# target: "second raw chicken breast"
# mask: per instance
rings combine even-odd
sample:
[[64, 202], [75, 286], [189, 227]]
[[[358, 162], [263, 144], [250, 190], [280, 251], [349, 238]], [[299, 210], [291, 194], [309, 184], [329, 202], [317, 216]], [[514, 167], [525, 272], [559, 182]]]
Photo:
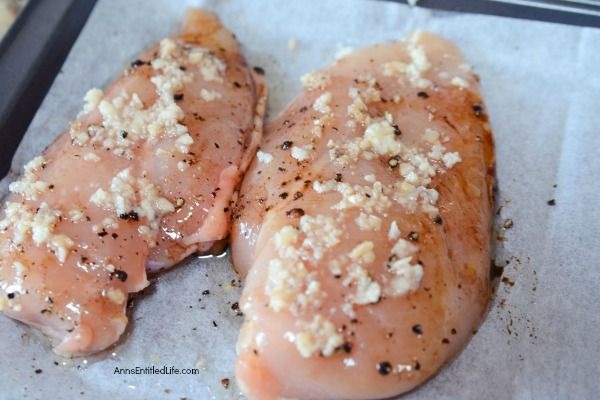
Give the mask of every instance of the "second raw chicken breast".
[[240, 305], [246, 319], [238, 343], [237, 378], [244, 392], [252, 399], [380, 399], [409, 391], [433, 375], [465, 346], [484, 316], [490, 293], [490, 242], [493, 210], [494, 158], [492, 138], [476, 77], [453, 45], [434, 35], [416, 32], [405, 41], [380, 45], [354, 52], [328, 68], [303, 76], [304, 91], [267, 127], [264, 141], [243, 182], [234, 219], [232, 240], [234, 265], [247, 279]]
[[127, 325], [126, 307], [128, 295], [148, 285], [146, 271], [169, 267], [195, 251], [205, 252], [228, 235], [230, 220], [230, 200], [261, 136], [265, 90], [246, 63], [233, 34], [225, 29], [213, 13], [193, 9], [188, 14], [181, 34], [163, 41], [134, 60], [124, 74], [104, 91], [93, 89], [87, 93], [83, 110], [68, 132], [64, 133], [41, 155], [28, 164], [21, 179], [12, 183], [0, 225], [0, 309], [9, 316], [40, 329], [51, 337], [56, 353], [67, 356], [90, 354], [103, 349], [117, 341]]

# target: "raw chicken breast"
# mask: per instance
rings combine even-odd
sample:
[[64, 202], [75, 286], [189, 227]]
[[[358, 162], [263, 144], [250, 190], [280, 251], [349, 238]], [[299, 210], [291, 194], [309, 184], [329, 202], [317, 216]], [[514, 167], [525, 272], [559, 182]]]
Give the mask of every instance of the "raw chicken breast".
[[401, 394], [424, 382], [458, 354], [478, 327], [486, 311], [490, 292], [490, 243], [493, 208], [494, 162], [493, 143], [477, 80], [455, 46], [432, 34], [414, 33], [406, 41], [379, 45], [352, 53], [330, 67], [303, 76], [304, 91], [266, 129], [264, 141], [243, 182], [234, 216], [232, 246], [234, 263], [239, 272], [247, 276], [241, 304], [246, 319], [238, 343], [237, 379], [249, 399], [378, 399]]
[[0, 224], [0, 308], [9, 316], [38, 328], [51, 337], [56, 353], [67, 356], [90, 354], [103, 349], [117, 341], [127, 325], [126, 308], [128, 295], [147, 286], [146, 268], [154, 270], [172, 265], [193, 252], [206, 251], [227, 236], [230, 222], [229, 210], [231, 197], [260, 140], [266, 88], [248, 67], [233, 34], [226, 30], [214, 14], [193, 9], [188, 14], [181, 34], [141, 54], [105, 92], [94, 88], [87, 93], [83, 110], [67, 132], [61, 135], [43, 154], [26, 165], [23, 177], [12, 184]]

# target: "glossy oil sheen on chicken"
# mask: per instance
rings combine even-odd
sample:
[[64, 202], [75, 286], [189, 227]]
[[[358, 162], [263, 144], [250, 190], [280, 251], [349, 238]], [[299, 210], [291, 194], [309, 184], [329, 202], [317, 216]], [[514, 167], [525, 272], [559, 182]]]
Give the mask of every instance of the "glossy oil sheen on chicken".
[[403, 42], [384, 44], [353, 52], [330, 67], [303, 76], [304, 91], [266, 129], [263, 143], [243, 182], [234, 218], [232, 246], [235, 267], [247, 277], [241, 304], [246, 319], [238, 343], [237, 378], [250, 399], [379, 399], [407, 392], [432, 376], [464, 347], [484, 317], [490, 293], [490, 241], [493, 211], [494, 159], [492, 138], [476, 77], [454, 46], [433, 34], [415, 33]]
[[38, 328], [51, 337], [56, 352], [66, 356], [87, 354], [104, 349], [116, 341], [125, 329], [127, 319], [125, 311], [128, 295], [148, 286], [146, 271], [168, 267], [195, 251], [205, 252], [228, 235], [230, 199], [261, 137], [265, 89], [245, 62], [234, 36], [222, 26], [215, 14], [193, 9], [188, 14], [181, 34], [141, 54], [105, 92], [94, 88], [87, 93], [83, 110], [67, 132], [63, 134], [39, 157], [28, 163], [20, 180], [11, 184], [0, 224], [0, 308], [9, 316]]

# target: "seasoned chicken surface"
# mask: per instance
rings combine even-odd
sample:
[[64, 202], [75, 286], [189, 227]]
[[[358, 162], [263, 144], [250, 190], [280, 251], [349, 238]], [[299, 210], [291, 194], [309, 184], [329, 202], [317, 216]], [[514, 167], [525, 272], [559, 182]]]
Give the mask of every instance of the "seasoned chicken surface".
[[233, 34], [226, 30], [214, 14], [193, 9], [188, 14], [181, 33], [141, 54], [105, 92], [95, 88], [87, 93], [83, 110], [66, 133], [62, 134], [44, 153], [27, 164], [20, 180], [12, 183], [0, 221], [0, 307], [8, 316], [38, 328], [51, 337], [55, 352], [67, 356], [89, 354], [103, 349], [117, 341], [127, 325], [126, 307], [128, 295], [149, 285], [145, 271], [168, 267], [194, 252], [205, 252], [228, 235], [231, 197], [260, 139], [264, 109], [265, 88], [248, 67]]
[[304, 91], [266, 128], [264, 141], [243, 182], [234, 216], [232, 251], [235, 266], [247, 279], [240, 305], [246, 319], [238, 343], [237, 379], [249, 399], [380, 399], [410, 391], [433, 375], [463, 349], [483, 318], [490, 293], [490, 243], [493, 207], [494, 159], [492, 136], [479, 90], [478, 80], [455, 47], [433, 34], [415, 33], [404, 41], [375, 46], [352, 53], [330, 67], [303, 76]]

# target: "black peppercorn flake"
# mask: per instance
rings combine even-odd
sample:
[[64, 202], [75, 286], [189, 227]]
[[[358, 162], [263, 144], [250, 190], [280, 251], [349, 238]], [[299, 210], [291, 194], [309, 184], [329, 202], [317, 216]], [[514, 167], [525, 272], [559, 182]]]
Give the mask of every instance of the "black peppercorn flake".
[[418, 241], [419, 239], [419, 233], [412, 231], [408, 234], [408, 239], [412, 241]]
[[127, 213], [120, 214], [119, 217], [121, 219], [129, 221], [139, 221], [139, 216], [137, 212], [132, 210]]
[[284, 150], [288, 150], [293, 144], [293, 142], [291, 141], [285, 140], [287, 141], [284, 141], [281, 147]]
[[204, 290], [202, 293], [202, 295], [210, 295], [210, 291], [208, 290]]
[[345, 341], [339, 348], [339, 350], [347, 354], [351, 353], [353, 348], [353, 347], [352, 343]]
[[434, 219], [433, 218], [433, 222], [439, 225], [441, 225], [443, 222], [442, 217], [440, 215], [436, 215]]
[[265, 74], [265, 70], [262, 67], [258, 66], [254, 66], [253, 68], [254, 72], [255, 72], [260, 75], [264, 75]]
[[484, 114], [484, 110], [482, 105], [480, 104], [474, 104], [472, 107], [476, 116], [479, 117], [483, 115]]
[[417, 96], [424, 99], [430, 98], [429, 97], [428, 93], [424, 92], [425, 91], [421, 91], [417, 93]]
[[555, 206], [556, 204], [556, 200], [554, 199], [550, 199], [552, 200], [548, 200], [547, 203], [550, 206]]
[[110, 279], [116, 278], [122, 282], [124, 282], [127, 280], [128, 276], [127, 272], [121, 270], [115, 269], [114, 271], [110, 273]]
[[303, 209], [299, 208], [294, 208], [290, 210], [289, 209], [286, 213], [286, 216], [290, 218], [299, 218], [305, 215], [305, 213]]
[[399, 126], [395, 124], [391, 126], [394, 128], [394, 133], [396, 136], [400, 136], [402, 133], [399, 127], [397, 127]]
[[413, 324], [412, 331], [416, 334], [421, 335], [423, 334], [423, 330], [421, 325], [419, 324], [415, 324], [414, 326]]
[[501, 280], [501, 282], [511, 287], [513, 287], [515, 285], [515, 281], [510, 280], [510, 278], [506, 276], [503, 276]]
[[342, 182], [342, 180], [343, 178], [341, 173], [336, 173], [335, 180], [337, 182]]
[[183, 93], [177, 93], [173, 95], [173, 97], [175, 101], [179, 101], [183, 99], [184, 97]]
[[376, 367], [379, 374], [385, 376], [390, 374], [393, 370], [391, 363], [387, 361], [383, 361], [383, 362], [378, 363]]
[[144, 65], [150, 65], [150, 63], [149, 61], [145, 61], [138, 59], [136, 59], [130, 64], [133, 69], [134, 67], [134, 69]]
[[8, 299], [14, 299], [15, 297], [15, 293], [12, 292], [7, 294]]
[[283, 192], [279, 194], [279, 197], [282, 199], [286, 199], [288, 197], [288, 193], [287, 192]]

